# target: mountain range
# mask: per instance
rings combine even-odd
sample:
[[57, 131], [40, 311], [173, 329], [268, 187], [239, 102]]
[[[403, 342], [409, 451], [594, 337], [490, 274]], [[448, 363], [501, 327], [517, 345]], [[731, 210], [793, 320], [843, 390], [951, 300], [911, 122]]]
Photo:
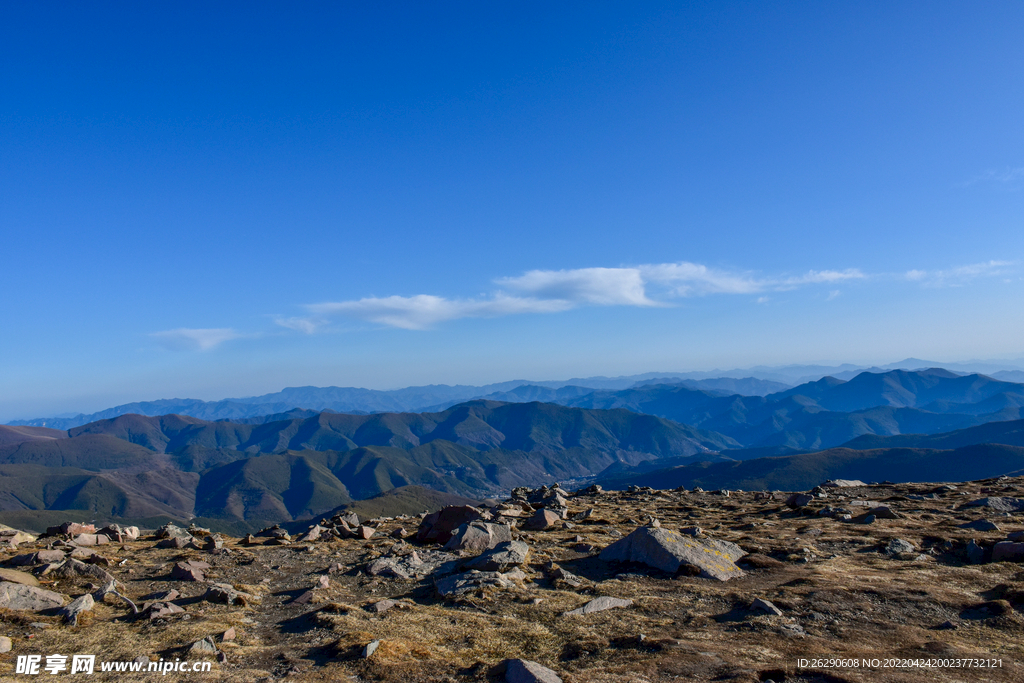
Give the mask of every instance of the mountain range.
[[[9, 421], [11, 426], [35, 426], [68, 429], [99, 420], [126, 414], [157, 415], [178, 414], [209, 420], [248, 420], [283, 414], [297, 409], [315, 412], [328, 411], [358, 414], [381, 412], [436, 412], [465, 401], [481, 398], [516, 402], [548, 399], [517, 390], [525, 385], [587, 393], [584, 389], [614, 391], [652, 384], [680, 384], [689, 388], [750, 396], [763, 396], [826, 377], [848, 381], [863, 372], [882, 373], [896, 369], [910, 370], [938, 367], [944, 364], [911, 358], [895, 363], [871, 368], [849, 364], [834, 366], [819, 365], [761, 366], [745, 369], [679, 373], [650, 372], [631, 376], [574, 378], [562, 381], [536, 381], [516, 380], [481, 386], [459, 385], [427, 385], [384, 391], [350, 387], [294, 387], [259, 396], [208, 401], [197, 399], [165, 399], [124, 404], [90, 414], [69, 414], [52, 417]], [[1024, 382], [1024, 359], [1009, 362], [983, 361], [949, 364], [943, 366], [960, 374], [987, 373], [993, 378], [1013, 382]]]
[[119, 519], [198, 518], [231, 525], [234, 531], [314, 516], [395, 490], [419, 491], [413, 486], [468, 500], [503, 494], [513, 487], [561, 481], [569, 485], [598, 481], [609, 487], [643, 485], [800, 489], [828, 478], [963, 480], [1024, 470], [1024, 385], [935, 368], [917, 371], [862, 372], [847, 381], [830, 377], [761, 395], [730, 394], [734, 388], [764, 392], [778, 387], [769, 381], [743, 378], [717, 382], [653, 378], [616, 391], [570, 386], [519, 385], [491, 393], [510, 400], [473, 400], [435, 411], [356, 414], [295, 408], [274, 414], [228, 420], [208, 420], [190, 416], [124, 414], [65, 429], [20, 425], [0, 425], [0, 516], [38, 511], [77, 510]]

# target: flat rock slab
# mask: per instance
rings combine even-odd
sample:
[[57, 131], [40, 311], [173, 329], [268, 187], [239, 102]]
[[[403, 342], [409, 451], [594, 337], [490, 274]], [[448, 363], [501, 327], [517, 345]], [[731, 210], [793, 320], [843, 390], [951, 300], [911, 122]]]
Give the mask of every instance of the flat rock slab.
[[32, 574], [15, 570], [0, 568], [0, 581], [4, 581], [37, 587], [41, 584]]
[[745, 574], [734, 562], [746, 554], [739, 546], [725, 541], [686, 536], [669, 530], [644, 527], [635, 530], [624, 538], [608, 546], [600, 553], [599, 558], [604, 561], [633, 562], [644, 564], [667, 572], [674, 573], [687, 566], [697, 569], [701, 577], [725, 581]]
[[504, 682], [509, 683], [562, 683], [562, 679], [552, 670], [538, 663], [532, 661], [519, 659], [511, 659], [503, 663], [505, 667], [505, 675]]
[[0, 582], [0, 608], [35, 611], [50, 609], [62, 606], [65, 598], [59, 593], [28, 585], [6, 582]]
[[579, 608], [564, 613], [565, 616], [571, 616], [582, 615], [617, 608], [624, 608], [632, 606], [633, 601], [628, 599], [623, 599], [606, 596], [602, 596], [591, 601]]
[[966, 503], [960, 507], [985, 507], [1000, 512], [1019, 512], [1024, 511], [1024, 499], [1007, 497], [986, 497]]

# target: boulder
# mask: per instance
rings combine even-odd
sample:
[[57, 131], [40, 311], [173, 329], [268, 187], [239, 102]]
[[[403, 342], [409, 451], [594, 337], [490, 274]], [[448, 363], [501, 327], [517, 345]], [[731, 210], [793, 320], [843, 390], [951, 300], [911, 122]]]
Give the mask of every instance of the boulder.
[[446, 544], [451, 538], [455, 530], [461, 526], [480, 518], [482, 513], [477, 508], [469, 506], [448, 506], [440, 510], [428, 515], [422, 520], [415, 539], [420, 542], [432, 542]]
[[969, 529], [979, 531], [999, 531], [999, 527], [994, 523], [986, 519], [979, 519], [973, 521], [958, 525], [958, 528]]
[[531, 530], [543, 530], [550, 529], [562, 519], [560, 515], [551, 510], [542, 508], [537, 510], [531, 517], [527, 519], [523, 526], [524, 529]]
[[83, 533], [96, 533], [95, 525], [91, 524], [83, 524], [71, 522], [66, 522], [60, 525], [47, 528], [46, 535], [51, 536], [65, 535], [73, 537]]
[[365, 525], [360, 525], [356, 531], [356, 536], [365, 540], [369, 539], [375, 534], [376, 530], [375, 528]]
[[1024, 542], [1001, 541], [995, 544], [992, 549], [992, 562], [1008, 561], [1015, 562], [1020, 562], [1024, 561]]
[[111, 540], [108, 536], [101, 534], [88, 534], [84, 533], [74, 537], [73, 543], [78, 546], [87, 547], [91, 547], [99, 545], [108, 544]]
[[190, 540], [192, 539], [192, 535], [184, 529], [173, 524], [167, 524], [157, 529], [154, 535], [158, 539], [162, 539], [174, 537], [186, 537]]
[[884, 550], [885, 554], [900, 559], [915, 559], [918, 553], [915, 546], [911, 543], [903, 539], [894, 538], [889, 541]]
[[0, 582], [0, 608], [15, 610], [37, 611], [55, 608], [63, 605], [64, 597], [58, 593], [33, 586], [16, 583], [5, 582]]
[[724, 581], [741, 576], [745, 573], [734, 563], [746, 553], [736, 545], [725, 541], [685, 536], [669, 530], [644, 527], [637, 529], [624, 538], [606, 547], [599, 556], [602, 561], [633, 562], [644, 564], [673, 574], [686, 566], [696, 570], [701, 577]]
[[900, 518], [899, 514], [888, 506], [879, 506], [871, 509], [869, 513], [871, 515], [878, 519], [898, 519]]
[[501, 663], [505, 670], [504, 683], [562, 683], [562, 679], [552, 670], [532, 661], [520, 659], [511, 659]]
[[786, 505], [792, 508], [796, 508], [803, 507], [810, 504], [814, 500], [814, 496], [807, 494], [792, 494], [786, 501]]
[[205, 577], [201, 567], [196, 566], [192, 563], [188, 562], [178, 562], [172, 568], [170, 574], [171, 578], [176, 580], [200, 582], [204, 581]]
[[213, 583], [207, 590], [203, 596], [203, 600], [210, 602], [230, 605], [245, 606], [255, 602], [254, 597], [250, 594], [236, 590], [231, 584], [223, 583]]
[[484, 571], [495, 571], [504, 572], [511, 568], [525, 563], [530, 552], [530, 547], [523, 541], [508, 541], [499, 544], [471, 561], [467, 566]]
[[571, 616], [582, 615], [606, 610], [616, 608], [624, 608], [632, 605], [634, 601], [627, 599], [623, 599], [606, 596], [602, 596], [595, 599], [576, 609], [565, 612], [563, 616]]
[[758, 598], [751, 602], [750, 606], [750, 610], [754, 612], [761, 612], [773, 616], [780, 616], [784, 613], [770, 601]]
[[181, 549], [190, 545], [195, 539], [190, 536], [172, 536], [160, 540], [156, 545], [157, 548], [166, 548]]
[[92, 595], [87, 593], [76, 599], [59, 610], [58, 615], [67, 623], [72, 626], [77, 626], [79, 617], [83, 613], [92, 609], [95, 603]]
[[76, 579], [85, 577], [99, 579], [100, 585], [105, 585], [114, 580], [113, 576], [95, 564], [88, 564], [73, 558], [69, 558], [61, 564], [51, 570], [48, 574], [58, 578]]
[[458, 527], [444, 547], [448, 551], [467, 551], [477, 553], [493, 548], [500, 543], [512, 541], [511, 526], [496, 524], [476, 520]]
[[821, 487], [830, 488], [836, 488], [857, 487], [868, 486], [863, 481], [857, 480], [836, 479], [827, 481], [821, 485]]

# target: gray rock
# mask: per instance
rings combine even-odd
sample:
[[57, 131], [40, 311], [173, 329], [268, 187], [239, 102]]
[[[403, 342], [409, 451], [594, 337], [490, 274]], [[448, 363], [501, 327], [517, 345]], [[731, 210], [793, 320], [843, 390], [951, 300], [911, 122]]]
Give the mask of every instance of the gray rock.
[[55, 592], [32, 586], [7, 582], [0, 582], [0, 608], [15, 610], [38, 611], [62, 606], [64, 602], [64, 597]]
[[561, 520], [561, 516], [553, 511], [543, 508], [538, 510], [524, 523], [523, 528], [529, 530], [546, 530], [551, 528]]
[[635, 530], [626, 537], [606, 547], [599, 556], [602, 561], [635, 562], [673, 573], [686, 566], [696, 568], [702, 577], [724, 581], [745, 575], [743, 571], [736, 566], [735, 561], [747, 553], [730, 542], [686, 536], [664, 529], [655, 529], [643, 527]]
[[229, 605], [244, 606], [254, 603], [255, 599], [252, 595], [236, 590], [231, 584], [223, 583], [215, 583], [209, 587], [203, 597], [205, 601]]
[[574, 616], [588, 614], [615, 608], [624, 608], [632, 605], [634, 601], [627, 599], [623, 599], [606, 596], [601, 596], [576, 609], [565, 612], [563, 616]]
[[1007, 540], [1015, 542], [1024, 542], [1024, 531], [1018, 531], [1014, 532], [1008, 533]]
[[95, 564], [88, 564], [73, 558], [69, 558], [48, 573], [48, 574], [58, 578], [75, 579], [81, 577], [86, 577], [98, 579], [101, 585], [105, 585], [114, 580], [113, 576]]
[[552, 670], [533, 661], [518, 659], [504, 661], [505, 673], [505, 683], [562, 683], [562, 679]]
[[223, 540], [219, 534], [210, 534], [204, 538], [201, 544], [202, 550], [207, 551], [218, 550], [224, 547]]
[[362, 652], [362, 658], [368, 658], [372, 656], [378, 648], [382, 640], [373, 640], [365, 646]]
[[82, 613], [92, 610], [95, 603], [91, 594], [84, 594], [59, 610], [58, 615], [62, 617], [65, 622], [72, 626], [77, 626], [79, 617]]
[[460, 595], [484, 588], [494, 588], [503, 589], [514, 588], [515, 585], [510, 578], [499, 572], [483, 572], [474, 570], [466, 573], [449, 576], [436, 581], [435, 588], [438, 594], [444, 597], [450, 597]]
[[750, 605], [750, 611], [761, 612], [775, 616], [780, 616], [784, 613], [770, 601], [758, 598], [753, 601]]
[[385, 612], [398, 605], [397, 601], [390, 599], [385, 599], [374, 603], [368, 606], [366, 609], [371, 612], [380, 614]]
[[400, 558], [380, 558], [370, 563], [366, 568], [367, 575], [376, 576], [380, 576], [397, 578], [402, 579], [409, 579], [413, 577], [413, 572], [409, 571], [402, 563]]
[[1001, 541], [995, 544], [992, 550], [992, 562], [1008, 561], [1015, 562], [1020, 562], [1024, 561], [1024, 542]]
[[884, 551], [887, 555], [903, 559], [902, 556], [911, 555], [911, 559], [917, 555], [917, 548], [911, 543], [903, 539], [894, 538], [890, 540], [886, 546]]
[[478, 553], [495, 547], [500, 543], [512, 541], [511, 526], [490, 523], [477, 520], [460, 526], [455, 530], [454, 534], [444, 546], [447, 551], [468, 551]]
[[1011, 513], [1024, 511], [1024, 499], [1005, 497], [987, 497], [965, 503], [960, 507], [985, 507], [1000, 512], [1007, 512]]
[[181, 549], [189, 546], [195, 539], [190, 536], [172, 536], [159, 541], [156, 545], [157, 548], [164, 548]]
[[999, 531], [999, 527], [994, 523], [985, 519], [979, 519], [973, 521], [958, 525], [958, 528], [969, 529], [979, 531]]
[[523, 541], [509, 541], [500, 544], [471, 561], [468, 566], [474, 569], [486, 571], [495, 571], [504, 572], [511, 568], [525, 563], [530, 552], [530, 547]]
[[813, 495], [805, 494], [792, 494], [786, 501], [786, 505], [793, 508], [797, 508], [805, 506], [811, 503], [814, 499]]
[[876, 520], [876, 516], [873, 514], [868, 514], [861, 519], [861, 523], [868, 525], [873, 524]]
[[192, 536], [189, 532], [184, 529], [173, 524], [167, 524], [157, 529], [154, 536], [158, 539], [163, 539], [175, 537], [185, 537], [191, 540]]
[[480, 510], [470, 506], [447, 506], [441, 510], [430, 514], [423, 518], [417, 533], [416, 539], [421, 542], [434, 542], [442, 544], [446, 544], [452, 536], [454, 531], [461, 526], [480, 518], [481, 514]]
[[966, 553], [968, 560], [971, 564], [979, 564], [983, 563], [985, 554], [984, 548], [977, 544], [975, 540], [971, 539], [967, 545], [966, 549]]
[[899, 519], [900, 517], [898, 513], [893, 510], [888, 506], [879, 506], [871, 509], [869, 514], [879, 519]]
[[12, 642], [10, 638], [5, 636], [0, 636], [0, 653], [6, 653], [11, 651], [13, 646]]
[[212, 636], [209, 636], [193, 643], [189, 648], [189, 652], [199, 654], [215, 654], [218, 650]]
[[837, 479], [827, 481], [821, 485], [821, 487], [834, 488], [857, 487], [866, 486], [866, 484], [859, 480], [853, 480]]

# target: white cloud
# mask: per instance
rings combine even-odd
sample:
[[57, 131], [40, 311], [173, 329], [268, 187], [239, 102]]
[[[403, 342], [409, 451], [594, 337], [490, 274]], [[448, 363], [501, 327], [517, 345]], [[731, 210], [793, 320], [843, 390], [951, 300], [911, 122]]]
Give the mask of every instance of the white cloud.
[[911, 270], [904, 273], [904, 278], [911, 281], [919, 282], [928, 287], [959, 286], [977, 278], [1001, 276], [1006, 274], [1016, 263], [1008, 261], [989, 260], [991, 261], [960, 266], [944, 270], [927, 271], [923, 270]]
[[[628, 306], [639, 307], [670, 306], [673, 298], [733, 294], [758, 294], [757, 303], [769, 302], [768, 293], [881, 277], [868, 274], [856, 268], [840, 270], [810, 270], [801, 275], [760, 276], [748, 271], [732, 271], [689, 262], [677, 262], [613, 268], [589, 268], [558, 270], [531, 270], [519, 276], [499, 278], [494, 281], [504, 291], [469, 299], [453, 299], [432, 295], [376, 297], [305, 305], [308, 316], [277, 318], [275, 322], [282, 327], [310, 334], [320, 331], [339, 315], [387, 326], [413, 330], [427, 329], [450, 320], [565, 311], [583, 306]], [[1004, 273], [1013, 263], [994, 261], [935, 271], [909, 270], [899, 277], [928, 285], [957, 284], [974, 278]], [[831, 301], [840, 295], [839, 289], [831, 289], [826, 298]]]
[[532, 298], [512, 297], [500, 294], [488, 299], [450, 299], [429, 295], [420, 295], [408, 297], [396, 296], [381, 298], [366, 298], [354, 301], [332, 302], [308, 305], [307, 309], [316, 316], [322, 317], [341, 314], [377, 323], [405, 329], [425, 329], [445, 321], [463, 318], [490, 317], [527, 313], [549, 313], [567, 310], [574, 306], [571, 302], [558, 299], [545, 300]]
[[1006, 167], [1000, 170], [990, 169], [960, 184], [963, 188], [980, 183], [994, 183], [1012, 189], [1017, 188], [1024, 185], [1024, 167]]
[[646, 265], [639, 267], [646, 281], [675, 287], [672, 292], [677, 296], [688, 296], [710, 294], [745, 294], [759, 292], [765, 289], [764, 283], [745, 273], [732, 273], [698, 264], [686, 262]]
[[171, 330], [157, 332], [149, 334], [154, 338], [164, 347], [173, 350], [188, 350], [209, 351], [224, 342], [243, 336], [230, 328], [209, 328], [205, 329], [179, 328]]
[[544, 299], [561, 300], [578, 304], [645, 306], [654, 306], [659, 304], [646, 297], [644, 283], [640, 268], [584, 268], [571, 270], [545, 271], [538, 270], [530, 271], [519, 277], [499, 278], [497, 284]]

